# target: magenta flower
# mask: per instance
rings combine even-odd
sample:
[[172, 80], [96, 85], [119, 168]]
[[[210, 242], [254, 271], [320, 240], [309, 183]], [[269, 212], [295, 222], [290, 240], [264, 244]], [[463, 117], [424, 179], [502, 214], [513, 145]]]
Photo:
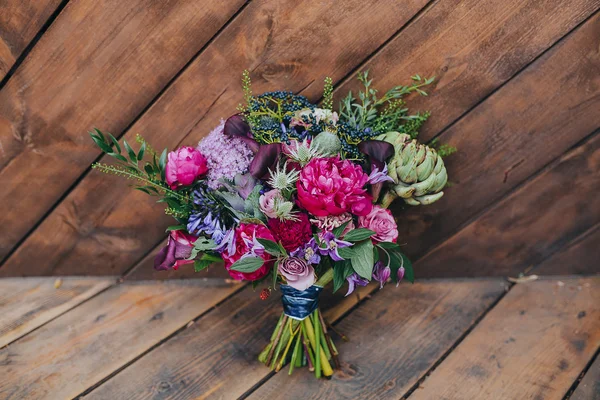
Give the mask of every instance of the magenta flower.
[[297, 181], [298, 201], [299, 205], [315, 216], [339, 215], [348, 212], [357, 215], [367, 215], [372, 209], [371, 197], [365, 189], [368, 179], [368, 175], [364, 173], [360, 166], [354, 164], [348, 160], [341, 160], [340, 157], [314, 158], [303, 168]]
[[182, 231], [171, 231], [166, 245], [156, 256], [154, 262], [154, 269], [159, 270], [177, 269], [182, 265], [195, 262], [192, 260], [187, 260], [190, 256], [192, 252], [192, 249], [197, 238]]
[[182, 185], [186, 186], [192, 184], [198, 178], [203, 176], [208, 172], [207, 161], [205, 157], [197, 150], [192, 147], [182, 147], [174, 151], [169, 153], [165, 173], [166, 180], [172, 190]]
[[305, 290], [314, 284], [315, 280], [314, 268], [303, 259], [295, 257], [287, 257], [280, 262], [279, 267], [279, 272], [286, 280], [288, 285], [299, 291]]
[[338, 249], [341, 248], [352, 246], [351, 242], [344, 241], [337, 238], [335, 236], [332, 232], [325, 232], [321, 237], [321, 241], [318, 245], [318, 250], [321, 255], [328, 255], [332, 260], [337, 261], [341, 261], [345, 259], [339, 255]]

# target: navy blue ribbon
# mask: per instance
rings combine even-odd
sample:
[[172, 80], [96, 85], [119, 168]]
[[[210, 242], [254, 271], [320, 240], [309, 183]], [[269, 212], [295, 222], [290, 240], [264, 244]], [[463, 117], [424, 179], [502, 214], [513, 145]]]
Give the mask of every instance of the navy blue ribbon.
[[282, 285], [279, 286], [282, 293], [282, 300], [284, 313], [289, 317], [298, 320], [302, 320], [309, 316], [312, 312], [318, 308], [319, 298], [319, 293], [322, 291], [323, 287], [314, 285], [303, 291], [298, 290], [288, 285]]

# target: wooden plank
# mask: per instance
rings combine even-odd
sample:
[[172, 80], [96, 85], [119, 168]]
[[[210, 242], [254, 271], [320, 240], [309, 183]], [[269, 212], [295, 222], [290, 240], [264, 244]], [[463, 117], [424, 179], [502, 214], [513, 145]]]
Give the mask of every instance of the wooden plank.
[[62, 0], [5, 0], [0, 3], [0, 80], [1, 82], [10, 69], [25, 49], [60, 4]]
[[532, 273], [544, 275], [556, 275], [565, 274], [565, 270], [570, 274], [600, 273], [600, 265], [598, 261], [600, 258], [600, 248], [597, 243], [600, 243], [600, 224], [597, 224], [591, 228], [564, 248], [536, 266]]
[[410, 397], [411, 400], [430, 399], [442, 400], [447, 399], [562, 399], [600, 345], [600, 277], [563, 280], [562, 286], [555, 280], [538, 281], [515, 286], [502, 300], [422, 384]]
[[115, 283], [116, 279], [98, 278], [61, 278], [57, 280], [52, 278], [10, 278], [0, 280], [0, 348], [1, 348], [22, 336], [71, 309]]
[[[592, 200], [600, 193], [600, 133], [591, 138], [562, 156], [553, 166], [529, 181], [427, 255], [418, 263], [430, 273], [438, 276], [451, 275], [449, 268], [461, 265], [461, 274], [470, 276], [487, 275], [516, 275], [541, 262], [600, 221], [600, 202]], [[577, 271], [590, 273], [600, 272], [597, 257], [594, 262], [586, 263], [583, 259], [574, 258], [553, 272], [564, 275]], [[594, 253], [599, 254], [596, 248], [587, 257]]]
[[[401, 3], [393, 0], [350, 0], [332, 14], [330, 2], [265, 0], [252, 2], [189, 67], [164, 94], [125, 135], [130, 142], [140, 131], [155, 148], [174, 147], [182, 143], [193, 145], [219, 123], [220, 119], [230, 116], [243, 98], [240, 82], [241, 73], [246, 67], [252, 71], [253, 88], [256, 93], [276, 89], [299, 91], [312, 82], [322, 82], [327, 74], [337, 81], [354, 68], [425, 5], [427, 0], [413, 0]], [[85, 261], [85, 273], [108, 274], [126, 270], [146, 254], [164, 235], [164, 230], [172, 221], [152, 199], [137, 194], [128, 187], [128, 182], [94, 172], [87, 175], [2, 267], [1, 275], [30, 274], [78, 274], [83, 272], [81, 261]], [[32, 256], [31, 248], [36, 248], [36, 254], [43, 255], [44, 263], [32, 263], [23, 256]], [[317, 99], [323, 86], [306, 93]], [[103, 128], [107, 122], [100, 119], [96, 123]], [[32, 271], [32, 265], [42, 267]]]
[[[453, 186], [447, 189], [444, 198], [430, 206], [399, 212], [400, 203], [392, 208], [403, 221], [399, 226], [400, 240], [408, 244], [404, 250], [416, 260], [445, 239], [527, 179], [600, 126], [600, 85], [597, 78], [600, 73], [600, 63], [597, 54], [597, 38], [600, 34], [600, 15], [596, 14], [590, 19], [440, 136], [442, 141], [458, 147], [459, 152], [445, 160]], [[426, 263], [417, 262], [417, 277], [435, 276]], [[446, 265], [447, 274], [467, 276], [461, 264]], [[482, 269], [479, 274], [492, 273]]]
[[[270, 374], [268, 368], [259, 363], [256, 358], [273, 328], [281, 308], [278, 296], [273, 296], [266, 302], [259, 301], [257, 294], [247, 291], [230, 299], [222, 306], [207, 315], [196, 324], [153, 351], [88, 395], [91, 399], [116, 398], [140, 399], [149, 397], [160, 398], [237, 398]], [[310, 394], [314, 388], [321, 387], [325, 390], [343, 385], [353, 392], [352, 398], [363, 398], [357, 387], [368, 383], [359, 378], [370, 371], [374, 374], [382, 373], [380, 368], [373, 368], [374, 357], [363, 357], [367, 349], [383, 356], [386, 361], [413, 367], [427, 367], [427, 362], [421, 363], [409, 354], [421, 353], [415, 350], [415, 337], [426, 338], [420, 348], [432, 356], [461, 333], [504, 289], [499, 280], [471, 282], [420, 283], [413, 286], [403, 285], [395, 291], [392, 287], [376, 295], [355, 310], [339, 325], [339, 329], [350, 337], [350, 343], [339, 344], [344, 368], [329, 382], [316, 381], [307, 371], [297, 370], [291, 379], [284, 371], [271, 381], [298, 385], [296, 392], [283, 387], [276, 399], [283, 393], [288, 397], [319, 398]], [[344, 303], [340, 303], [328, 317], [337, 317], [355, 303], [350, 295]], [[391, 312], [392, 307], [401, 307], [402, 303], [407, 305], [402, 312]], [[383, 341], [390, 340], [377, 351], [374, 345]], [[391, 368], [395, 377], [403, 378], [397, 369]], [[446, 331], [436, 331], [441, 325]], [[356, 371], [354, 377], [349, 376], [352, 370]], [[343, 398], [339, 396], [327, 396], [331, 398]]]
[[[12, 227], [0, 236], [0, 260], [20, 240], [71, 185], [100, 153], [85, 133], [95, 125], [116, 134], [123, 131], [157, 94], [210, 39], [243, 4], [244, 0], [199, 2], [192, 0], [177, 1], [119, 0], [83, 0], [71, 2], [65, 7], [0, 93], [0, 180], [3, 184], [0, 200], [11, 212], [0, 215], [0, 225]], [[86, 227], [77, 226], [85, 236]]]
[[0, 351], [0, 398], [72, 398], [137, 357], [237, 290], [240, 285], [230, 285], [218, 287], [207, 287], [199, 282], [157, 283], [146, 282], [138, 284], [122, 284], [110, 289]]
[[597, 358], [588, 370], [569, 399], [572, 400], [600, 400], [600, 358]]

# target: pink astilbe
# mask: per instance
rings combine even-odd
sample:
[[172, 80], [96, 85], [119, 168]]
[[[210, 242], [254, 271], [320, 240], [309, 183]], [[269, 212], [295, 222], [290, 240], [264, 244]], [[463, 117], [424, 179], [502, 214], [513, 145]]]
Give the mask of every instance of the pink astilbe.
[[213, 189], [217, 189], [220, 185], [219, 179], [224, 178], [231, 180], [238, 174], [242, 174], [247, 172], [253, 157], [253, 153], [247, 145], [241, 139], [228, 137], [223, 133], [224, 125], [224, 120], [221, 123], [203, 139], [202, 139], [196, 148], [206, 157], [209, 169], [207, 180], [208, 186]]

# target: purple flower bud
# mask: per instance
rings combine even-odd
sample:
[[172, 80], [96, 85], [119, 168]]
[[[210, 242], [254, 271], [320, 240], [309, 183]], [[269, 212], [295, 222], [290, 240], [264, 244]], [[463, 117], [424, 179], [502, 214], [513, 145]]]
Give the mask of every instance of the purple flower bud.
[[391, 270], [389, 266], [384, 266], [382, 262], [378, 261], [374, 266], [372, 277], [375, 280], [380, 283], [380, 290], [384, 285], [390, 277], [391, 273]]
[[400, 267], [397, 273], [397, 278], [398, 278], [396, 287], [397, 286], [398, 286], [402, 279], [403, 279], [405, 271], [405, 269], [404, 267]]

